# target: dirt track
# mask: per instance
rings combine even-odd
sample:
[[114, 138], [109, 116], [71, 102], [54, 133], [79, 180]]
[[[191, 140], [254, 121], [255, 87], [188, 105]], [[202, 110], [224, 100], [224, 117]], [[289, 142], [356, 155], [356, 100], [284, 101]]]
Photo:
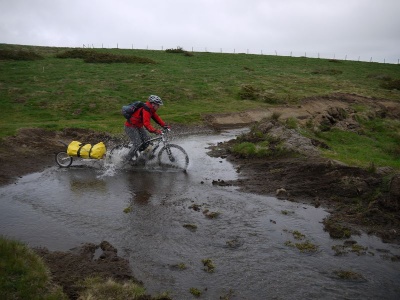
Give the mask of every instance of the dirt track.
[[244, 126], [252, 124], [265, 118], [269, 118], [275, 113], [279, 113], [281, 119], [295, 118], [299, 123], [305, 125], [310, 119], [316, 123], [320, 123], [324, 121], [333, 121], [326, 118], [339, 117], [340, 111], [347, 111], [348, 117], [336, 120], [336, 126], [347, 130], [356, 124], [352, 118], [355, 113], [353, 105], [362, 105], [367, 106], [371, 117], [376, 116], [385, 116], [395, 118], [400, 117], [400, 103], [395, 101], [367, 98], [355, 95], [343, 94], [338, 93], [326, 96], [306, 98], [302, 101], [300, 105], [294, 106], [284, 105], [286, 106], [276, 106], [263, 110], [251, 111], [235, 114], [225, 113], [209, 115], [205, 118], [208, 124], [216, 128], [230, 128], [233, 126]]
[[[261, 194], [272, 195], [293, 201], [304, 201], [328, 208], [333, 213], [325, 225], [332, 237], [341, 237], [342, 229], [350, 229], [354, 235], [359, 230], [378, 235], [388, 242], [400, 243], [400, 179], [394, 176], [391, 189], [373, 201], [369, 201], [374, 192], [383, 185], [383, 177], [394, 170], [383, 168], [374, 173], [358, 168], [348, 166], [321, 158], [318, 154], [318, 146], [311, 141], [289, 134], [277, 124], [269, 122], [262, 122], [262, 129], [286, 139], [288, 145], [302, 151], [304, 156], [300, 157], [273, 159], [246, 159], [233, 156], [229, 151], [229, 142], [219, 145], [212, 150], [212, 155], [226, 157], [234, 163], [240, 175], [238, 181], [218, 183], [237, 185], [244, 191]], [[325, 124], [332, 127], [337, 127], [347, 130], [358, 130], [353, 105], [360, 104], [370, 107], [367, 112], [371, 117], [379, 116], [400, 119], [400, 103], [386, 100], [368, 99], [353, 95], [336, 94], [326, 97], [305, 99], [302, 105], [277, 107], [262, 111], [233, 114], [224, 114], [208, 116], [204, 119], [210, 127], [216, 129], [245, 126], [271, 116], [275, 113], [280, 113], [280, 119], [295, 118], [301, 123]], [[9, 184], [20, 176], [42, 170], [49, 166], [54, 166], [54, 153], [66, 149], [58, 140], [80, 140], [88, 143], [107, 142], [112, 138], [106, 134], [79, 129], [66, 129], [61, 132], [52, 132], [40, 129], [21, 129], [17, 136], [5, 139], [0, 144], [0, 185]], [[74, 273], [75, 266], [74, 261], [87, 260], [85, 277], [90, 273], [97, 274], [101, 265], [103, 275], [119, 279], [124, 278], [134, 278], [123, 268], [111, 268], [114, 262], [127, 266], [128, 262], [117, 259], [107, 259], [108, 255], [97, 261], [93, 260], [91, 252], [79, 251], [68, 253], [55, 252], [51, 253], [43, 249], [37, 252], [45, 259], [58, 283], [64, 286], [73, 299], [76, 295], [77, 289], [69, 279], [72, 273], [78, 281], [79, 274]], [[360, 210], [360, 202], [368, 206]], [[59, 264], [61, 258], [66, 260], [64, 265]], [[100, 246], [89, 245], [87, 248], [93, 249]], [[110, 268], [104, 268], [104, 264], [110, 264]]]

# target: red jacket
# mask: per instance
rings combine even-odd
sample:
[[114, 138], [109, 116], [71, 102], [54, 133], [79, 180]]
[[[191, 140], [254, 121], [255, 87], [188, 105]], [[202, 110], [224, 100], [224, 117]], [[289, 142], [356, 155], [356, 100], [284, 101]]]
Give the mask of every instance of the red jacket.
[[151, 119], [152, 119], [163, 128], [166, 125], [164, 121], [158, 116], [151, 103], [146, 101], [145, 105], [150, 109], [148, 110], [147, 110], [143, 107], [135, 111], [132, 115], [130, 119], [125, 122], [125, 126], [130, 127], [135, 127], [142, 128], [143, 126], [150, 132], [155, 132], [156, 130], [151, 124]]

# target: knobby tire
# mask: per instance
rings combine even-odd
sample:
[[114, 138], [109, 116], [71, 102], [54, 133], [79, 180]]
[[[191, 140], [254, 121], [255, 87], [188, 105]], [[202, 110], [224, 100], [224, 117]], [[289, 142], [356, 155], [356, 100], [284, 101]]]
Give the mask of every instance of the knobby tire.
[[[158, 162], [161, 167], [181, 169], [186, 170], [188, 166], [189, 162], [189, 158], [187, 153], [186, 152], [181, 146], [173, 144], [168, 145], [161, 148], [158, 154]], [[171, 158], [168, 152], [168, 148], [171, 152]]]

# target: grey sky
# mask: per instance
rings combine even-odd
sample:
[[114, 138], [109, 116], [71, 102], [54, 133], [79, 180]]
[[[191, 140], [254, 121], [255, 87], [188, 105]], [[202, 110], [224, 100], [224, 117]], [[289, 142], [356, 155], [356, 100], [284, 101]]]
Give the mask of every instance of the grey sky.
[[98, 47], [113, 48], [146, 48], [160, 50], [180, 46], [187, 50], [219, 52], [245, 52], [259, 54], [270, 54], [303, 56], [321, 57], [358, 60], [372, 61], [397, 63], [400, 58], [400, 0], [196, 0], [0, 0], [0, 43], [51, 46], [83, 47], [82, 45]]

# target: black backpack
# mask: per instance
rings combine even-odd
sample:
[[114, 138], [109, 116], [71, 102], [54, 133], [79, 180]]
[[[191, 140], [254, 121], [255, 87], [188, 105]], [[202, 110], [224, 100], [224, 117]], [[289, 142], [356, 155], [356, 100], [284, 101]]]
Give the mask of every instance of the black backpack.
[[134, 102], [124, 106], [122, 106], [121, 114], [129, 121], [133, 113], [137, 110], [143, 107], [145, 109], [150, 112], [150, 108], [143, 102], [139, 101], [136, 101]]

